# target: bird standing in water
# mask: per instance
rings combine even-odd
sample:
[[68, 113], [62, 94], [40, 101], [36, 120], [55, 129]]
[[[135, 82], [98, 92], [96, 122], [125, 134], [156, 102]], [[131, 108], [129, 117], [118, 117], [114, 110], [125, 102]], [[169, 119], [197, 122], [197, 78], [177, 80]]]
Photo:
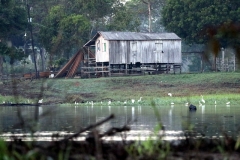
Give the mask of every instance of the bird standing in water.
[[130, 100], [132, 101], [133, 104], [135, 101], [135, 99]]
[[206, 104], [205, 103], [205, 99], [204, 101], [202, 94], [201, 96], [202, 98], [201, 99], [202, 103]]
[[141, 102], [142, 97], [139, 97], [141, 98], [137, 101], [140, 102]]
[[37, 102], [40, 103], [44, 102], [43, 101], [43, 99], [41, 99]]

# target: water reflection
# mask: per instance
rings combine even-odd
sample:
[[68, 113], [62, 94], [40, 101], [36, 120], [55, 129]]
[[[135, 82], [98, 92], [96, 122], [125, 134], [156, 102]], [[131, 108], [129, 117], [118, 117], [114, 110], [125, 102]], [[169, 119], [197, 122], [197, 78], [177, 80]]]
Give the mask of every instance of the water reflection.
[[[171, 135], [178, 132], [182, 134], [182, 131], [189, 130], [190, 126], [194, 126], [191, 128], [195, 131], [196, 135], [201, 135], [213, 137], [213, 136], [217, 137], [221, 136], [224, 132], [231, 136], [237, 136], [240, 128], [240, 108], [236, 106], [205, 105], [199, 106], [196, 112], [190, 112], [187, 106], [183, 105], [165, 106], [156, 106], [160, 117], [156, 117], [154, 111], [151, 106], [138, 106], [140, 105], [132, 106], [98, 106], [89, 104], [89, 106], [82, 106], [78, 105], [68, 106], [42, 106], [38, 108], [39, 117], [38, 126], [38, 132], [45, 132], [62, 131], [71, 132], [76, 132], [83, 128], [95, 123], [114, 113], [116, 118], [102, 125], [97, 128], [102, 132], [107, 130], [112, 127], [120, 127], [126, 124], [130, 125], [132, 132], [140, 134], [148, 134], [153, 133], [154, 129], [158, 123], [158, 118], [160, 119], [166, 131]], [[17, 111], [20, 107], [8, 107], [0, 107], [0, 130], [5, 133], [8, 132], [27, 132], [29, 131], [15, 125], [20, 122], [17, 116]], [[23, 119], [29, 122], [29, 119], [34, 119], [34, 114], [35, 108], [33, 107], [28, 106], [24, 107], [21, 107], [21, 111]]]

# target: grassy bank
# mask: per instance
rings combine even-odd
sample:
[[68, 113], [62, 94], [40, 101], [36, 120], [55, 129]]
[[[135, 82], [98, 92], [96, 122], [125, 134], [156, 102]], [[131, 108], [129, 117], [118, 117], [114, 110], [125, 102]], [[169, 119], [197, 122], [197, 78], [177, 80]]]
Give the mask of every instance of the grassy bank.
[[[214, 105], [215, 101], [219, 104], [226, 104], [229, 100], [233, 105], [240, 103], [240, 73], [204, 73], [200, 74], [178, 74], [174, 75], [170, 74], [140, 76], [130, 77], [113, 77], [90, 79], [45, 79], [29, 81], [30, 80], [20, 81], [5, 81], [0, 83], [0, 101], [21, 102], [36, 101], [43, 98], [45, 104], [54, 103], [73, 104], [76, 102], [85, 102], [80, 105], [85, 105], [87, 101], [93, 101], [96, 105], [107, 104], [110, 99], [114, 105], [122, 105], [126, 100], [130, 103], [131, 99], [137, 100], [141, 97], [143, 97], [141, 104], [146, 105], [152, 105], [153, 109], [157, 104], [169, 104], [172, 102], [184, 105], [187, 102], [197, 105], [203, 95], [207, 105]], [[187, 139], [178, 145], [173, 144], [163, 141], [159, 135], [159, 139], [153, 141], [150, 139], [141, 143], [137, 142], [129, 143], [124, 142], [114, 143], [103, 143], [99, 137], [104, 135], [98, 135], [98, 132], [90, 132], [86, 142], [74, 142], [70, 137], [42, 146], [34, 142], [23, 142], [20, 137], [15, 137], [15, 141], [9, 142], [0, 141], [0, 159], [121, 159], [125, 159], [129, 160], [134, 159], [220, 159], [238, 159], [240, 151], [239, 147], [240, 140], [234, 140], [227, 136], [222, 139], [201, 139], [196, 140], [193, 133], [190, 128], [185, 134]], [[104, 134], [110, 135], [130, 130], [127, 126], [120, 128], [112, 128]], [[157, 126], [155, 135], [162, 129], [161, 126]], [[92, 130], [97, 124], [88, 127], [88, 130]], [[77, 133], [81, 133], [86, 130], [84, 128]], [[168, 93], [172, 93], [172, 97], [168, 97]], [[103, 120], [101, 122], [108, 122]]]
[[[240, 101], [240, 73], [235, 72], [227, 73], [219, 73], [183, 74], [168, 74], [125, 77], [111, 77], [87, 79], [45, 79], [29, 81], [30, 80], [22, 81], [12, 81], [1, 83], [0, 86], [2, 88], [1, 93], [0, 101], [16, 101], [16, 96], [18, 102], [36, 101], [39, 99], [43, 98], [45, 103], [69, 103], [73, 104], [75, 102], [81, 103], [82, 102], [92, 101], [97, 104], [101, 102], [106, 103], [110, 100], [117, 105], [122, 103], [127, 100], [130, 103], [131, 98], [137, 100], [143, 96], [142, 103], [150, 104], [153, 99], [158, 104], [168, 104], [171, 102], [182, 104], [187, 102], [195, 104], [198, 104], [202, 94], [207, 104], [214, 104], [215, 100], [218, 103], [224, 104], [229, 101], [233, 104], [238, 104]], [[173, 98], [168, 96], [169, 92], [173, 94]]]

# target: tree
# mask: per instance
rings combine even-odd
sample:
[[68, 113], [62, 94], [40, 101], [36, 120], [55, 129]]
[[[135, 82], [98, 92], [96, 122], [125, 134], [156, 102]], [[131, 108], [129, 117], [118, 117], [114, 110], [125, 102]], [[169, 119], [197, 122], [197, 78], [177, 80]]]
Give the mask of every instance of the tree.
[[41, 39], [42, 44], [43, 44], [50, 55], [50, 63], [52, 63], [52, 60], [53, 56], [58, 55], [64, 55], [65, 52], [69, 58], [69, 53], [73, 49], [77, 49], [81, 46], [87, 41], [90, 28], [90, 23], [85, 17], [81, 15], [71, 14], [68, 15], [64, 10], [64, 6], [60, 5], [56, 6], [54, 6], [50, 11], [49, 15], [45, 18], [39, 34], [39, 38]]
[[162, 12], [162, 21], [167, 30], [174, 32], [184, 39], [188, 43], [196, 43], [207, 44], [206, 46], [208, 47], [210, 52], [214, 55], [214, 62], [213, 69], [216, 70], [216, 57], [217, 57], [221, 47], [225, 48], [228, 46], [235, 48], [238, 57], [240, 58], [240, 25], [239, 21], [240, 17], [240, 11], [239, 7], [240, 5], [240, 1], [234, 0], [211, 0], [213, 1], [205, 0], [198, 1], [186, 0], [169, 0], [165, 6]]
[[72, 48], [77, 48], [80, 46], [81, 46], [88, 41], [88, 35], [90, 28], [90, 23], [87, 19], [87, 18], [82, 15], [79, 15], [71, 14], [61, 20], [59, 28], [62, 33], [62, 43], [65, 49], [68, 53], [70, 52]]
[[12, 65], [13, 65], [13, 63], [19, 60], [23, 60], [22, 59], [27, 57], [26, 53], [25, 55], [24, 52], [24, 51], [20, 49], [18, 49], [13, 46], [14, 47], [9, 47], [6, 45], [2, 43], [0, 43], [0, 52], [2, 56], [7, 56], [9, 59], [9, 64]]
[[186, 0], [169, 0], [164, 7], [162, 13], [162, 21], [167, 30], [174, 32], [184, 39], [190, 43], [204, 43], [213, 38], [217, 40], [213, 40], [214, 43], [219, 42], [218, 45], [223, 47], [227, 45], [226, 38], [226, 33], [227, 32], [223, 33], [224, 26], [229, 26], [233, 24], [238, 24], [240, 17], [240, 11], [239, 7], [240, 5], [240, 1], [234, 0], [211, 0], [213, 1], [205, 0], [198, 1]]
[[0, 31], [1, 29], [0, 36], [1, 40], [7, 40], [11, 37], [10, 36], [17, 34], [22, 31], [25, 30], [27, 23], [27, 19], [26, 10], [22, 7], [19, 5], [18, 5], [11, 0], [7, 1], [0, 1]]
[[137, 15], [133, 12], [131, 8], [126, 5], [124, 6], [122, 6], [117, 9], [116, 10], [116, 11], [109, 19], [107, 26], [107, 30], [127, 31], [135, 31], [135, 32], [139, 31], [140, 20], [139, 19]]
[[3, 55], [5, 56], [9, 56], [12, 62], [16, 59], [20, 60], [20, 59], [25, 57], [23, 56], [18, 56], [21, 55], [23, 54], [16, 54], [18, 51], [9, 44], [11, 44], [10, 39], [13, 36], [15, 36], [23, 33], [26, 28], [27, 24], [27, 13], [25, 9], [19, 4], [12, 0], [8, 0], [10, 1], [0, 1], [0, 50], [0, 74], [4, 73], [3, 72]]
[[138, 27], [141, 32], [162, 32], [163, 30], [163, 28], [161, 24], [160, 25], [161, 12], [163, 5], [164, 7], [165, 1], [166, 0], [132, 0], [128, 2], [127, 1], [126, 5], [131, 11], [135, 17], [137, 17], [140, 23], [140, 27]]
[[92, 27], [88, 35], [88, 39], [92, 37], [93, 33], [94, 35], [96, 31], [101, 30], [105, 30], [106, 28], [107, 19], [112, 16], [115, 12], [118, 7], [121, 6], [120, 0], [72, 0], [68, 1], [66, 0], [66, 1], [63, 6], [64, 6], [65, 13], [68, 15], [71, 14], [78, 14], [82, 15], [87, 18], [90, 22]]

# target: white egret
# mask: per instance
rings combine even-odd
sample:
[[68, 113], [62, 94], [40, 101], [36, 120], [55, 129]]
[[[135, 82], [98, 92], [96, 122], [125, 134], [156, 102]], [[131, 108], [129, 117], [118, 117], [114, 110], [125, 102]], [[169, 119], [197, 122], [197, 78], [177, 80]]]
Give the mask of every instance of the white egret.
[[141, 102], [142, 98], [141, 96], [140, 99], [139, 98], [138, 102]]
[[230, 105], [230, 101], [226, 103], [226, 105]]
[[125, 103], [123, 104], [127, 104], [127, 100], [123, 102]]
[[201, 99], [202, 103], [204, 103], [205, 105], [205, 100], [204, 100], [202, 95], [201, 94]]
[[91, 102], [91, 106], [93, 107], [93, 103], [94, 104], [92, 100]]
[[135, 101], [135, 99], [130, 100], [132, 101], [133, 104]]
[[108, 105], [112, 104], [111, 103], [111, 100], [109, 100]]
[[37, 102], [40, 103], [44, 102], [43, 101], [43, 99], [41, 99]]
[[172, 97], [172, 93], [168, 93], [169, 96]]

